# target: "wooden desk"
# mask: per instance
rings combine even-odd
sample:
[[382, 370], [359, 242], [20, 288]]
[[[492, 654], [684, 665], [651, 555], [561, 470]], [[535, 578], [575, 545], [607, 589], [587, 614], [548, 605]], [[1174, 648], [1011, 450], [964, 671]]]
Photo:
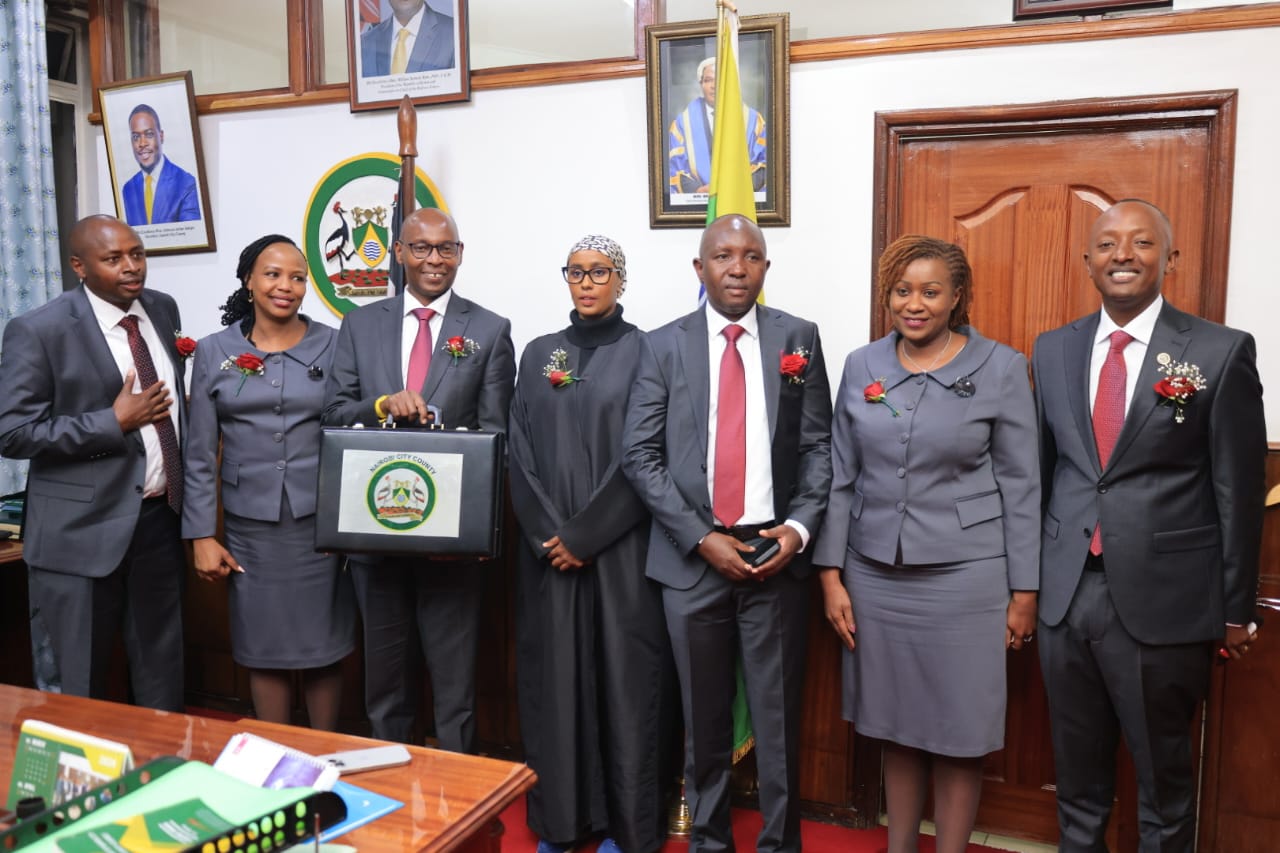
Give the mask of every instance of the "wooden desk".
[[21, 540], [7, 539], [5, 540], [0, 540], [0, 564], [4, 564], [14, 562], [18, 562], [22, 560], [23, 550]]
[[[411, 746], [412, 763], [406, 766], [351, 775], [350, 782], [404, 802], [405, 806], [335, 840], [367, 853], [374, 851], [464, 851], [468, 853], [500, 853], [503, 828], [497, 817], [515, 798], [533, 786], [536, 776], [526, 765]], [[0, 684], [0, 790], [7, 791], [21, 722], [32, 718], [129, 744], [138, 765], [165, 754], [212, 763], [233, 734], [245, 730], [315, 755], [379, 745], [379, 741], [245, 719], [233, 722], [159, 711], [43, 692]]]

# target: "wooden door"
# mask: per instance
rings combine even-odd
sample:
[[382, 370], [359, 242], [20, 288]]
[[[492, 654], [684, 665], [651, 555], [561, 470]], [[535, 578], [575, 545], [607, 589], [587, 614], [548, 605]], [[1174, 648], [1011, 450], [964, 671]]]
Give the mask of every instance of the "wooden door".
[[[920, 232], [962, 244], [974, 269], [973, 324], [984, 334], [1030, 354], [1036, 335], [1097, 309], [1099, 302], [1082, 260], [1088, 231], [1100, 211], [1121, 198], [1136, 197], [1153, 201], [1169, 214], [1181, 255], [1178, 270], [1165, 280], [1164, 295], [1182, 309], [1221, 322], [1225, 299], [1234, 127], [1235, 91], [1112, 101], [1087, 101], [882, 114], [877, 115], [877, 204], [874, 257], [897, 235]], [[978, 823], [983, 830], [1053, 842], [1057, 836], [1053, 765], [1045, 695], [1037, 656], [1025, 653], [1008, 656], [1009, 696], [1005, 750], [989, 756]], [[1123, 757], [1117, 805], [1109, 832], [1113, 849], [1137, 849], [1136, 798], [1132, 768]], [[887, 331], [890, 322], [873, 297], [872, 337]]]

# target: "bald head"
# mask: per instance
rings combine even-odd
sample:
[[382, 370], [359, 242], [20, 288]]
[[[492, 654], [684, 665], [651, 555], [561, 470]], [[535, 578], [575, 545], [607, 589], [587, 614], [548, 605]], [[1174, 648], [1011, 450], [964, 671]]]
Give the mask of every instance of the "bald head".
[[145, 251], [141, 239], [131, 227], [115, 218], [104, 215], [94, 215], [78, 221], [68, 236], [68, 247], [72, 268], [88, 290], [109, 303], [126, 312], [142, 291], [147, 277]]
[[397, 259], [403, 267], [406, 290], [423, 305], [428, 305], [451, 288], [462, 260], [463, 245], [459, 238], [457, 226], [452, 217], [444, 211], [434, 208], [422, 208], [411, 213], [402, 224], [399, 238], [394, 247]]
[[753, 308], [762, 288], [769, 265], [764, 237], [758, 226], [745, 216], [734, 214], [717, 218], [703, 233], [698, 257], [692, 262], [705, 289], [708, 301], [717, 312], [729, 320], [738, 320]]
[[1101, 214], [1090, 230], [1089, 242], [1084, 258], [1090, 276], [1101, 297], [1103, 308], [1116, 324], [1123, 327], [1138, 316], [1159, 297], [1165, 275], [1175, 270], [1178, 253], [1172, 246], [1172, 229], [1169, 219], [1155, 205], [1140, 199], [1125, 199], [1116, 203]]

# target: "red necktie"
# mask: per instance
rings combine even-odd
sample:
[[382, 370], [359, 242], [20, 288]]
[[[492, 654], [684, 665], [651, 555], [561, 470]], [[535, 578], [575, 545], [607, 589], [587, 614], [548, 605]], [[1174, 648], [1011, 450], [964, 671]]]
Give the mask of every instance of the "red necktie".
[[[1125, 419], [1125, 397], [1127, 374], [1123, 353], [1124, 348], [1133, 340], [1132, 336], [1120, 329], [1110, 334], [1110, 348], [1100, 373], [1093, 412], [1093, 429], [1101, 466], [1105, 470]], [[1095, 528], [1090, 544], [1090, 553], [1096, 556], [1102, 554], [1102, 544], [1099, 523]]]
[[[163, 470], [165, 474], [167, 501], [173, 510], [180, 515], [183, 496], [183, 473], [177, 436], [171, 417], [167, 416], [151, 424], [156, 428], [162, 455]], [[117, 324], [125, 330], [138, 379], [144, 390], [154, 385], [159, 381], [157, 372], [148, 347], [140, 333], [137, 316], [127, 315]]]
[[432, 308], [415, 308], [412, 313], [417, 317], [419, 324], [418, 332], [410, 352], [407, 375], [406, 388], [421, 393], [428, 372], [432, 353], [432, 336], [428, 322], [436, 313]]
[[720, 367], [718, 394], [713, 507], [715, 518], [724, 526], [734, 526], [743, 515], [745, 502], [746, 454], [745, 374], [743, 361], [735, 343], [745, 330], [740, 325], [730, 324], [721, 332], [727, 340]]

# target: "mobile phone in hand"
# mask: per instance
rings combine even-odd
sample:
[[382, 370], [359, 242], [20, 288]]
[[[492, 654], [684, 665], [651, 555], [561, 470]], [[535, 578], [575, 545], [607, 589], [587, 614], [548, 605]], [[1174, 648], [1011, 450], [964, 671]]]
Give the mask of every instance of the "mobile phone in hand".
[[764, 537], [758, 537], [745, 541], [744, 544], [752, 546], [757, 550], [742, 555], [745, 562], [753, 568], [758, 568], [774, 556], [780, 551], [780, 541], [774, 538]]

